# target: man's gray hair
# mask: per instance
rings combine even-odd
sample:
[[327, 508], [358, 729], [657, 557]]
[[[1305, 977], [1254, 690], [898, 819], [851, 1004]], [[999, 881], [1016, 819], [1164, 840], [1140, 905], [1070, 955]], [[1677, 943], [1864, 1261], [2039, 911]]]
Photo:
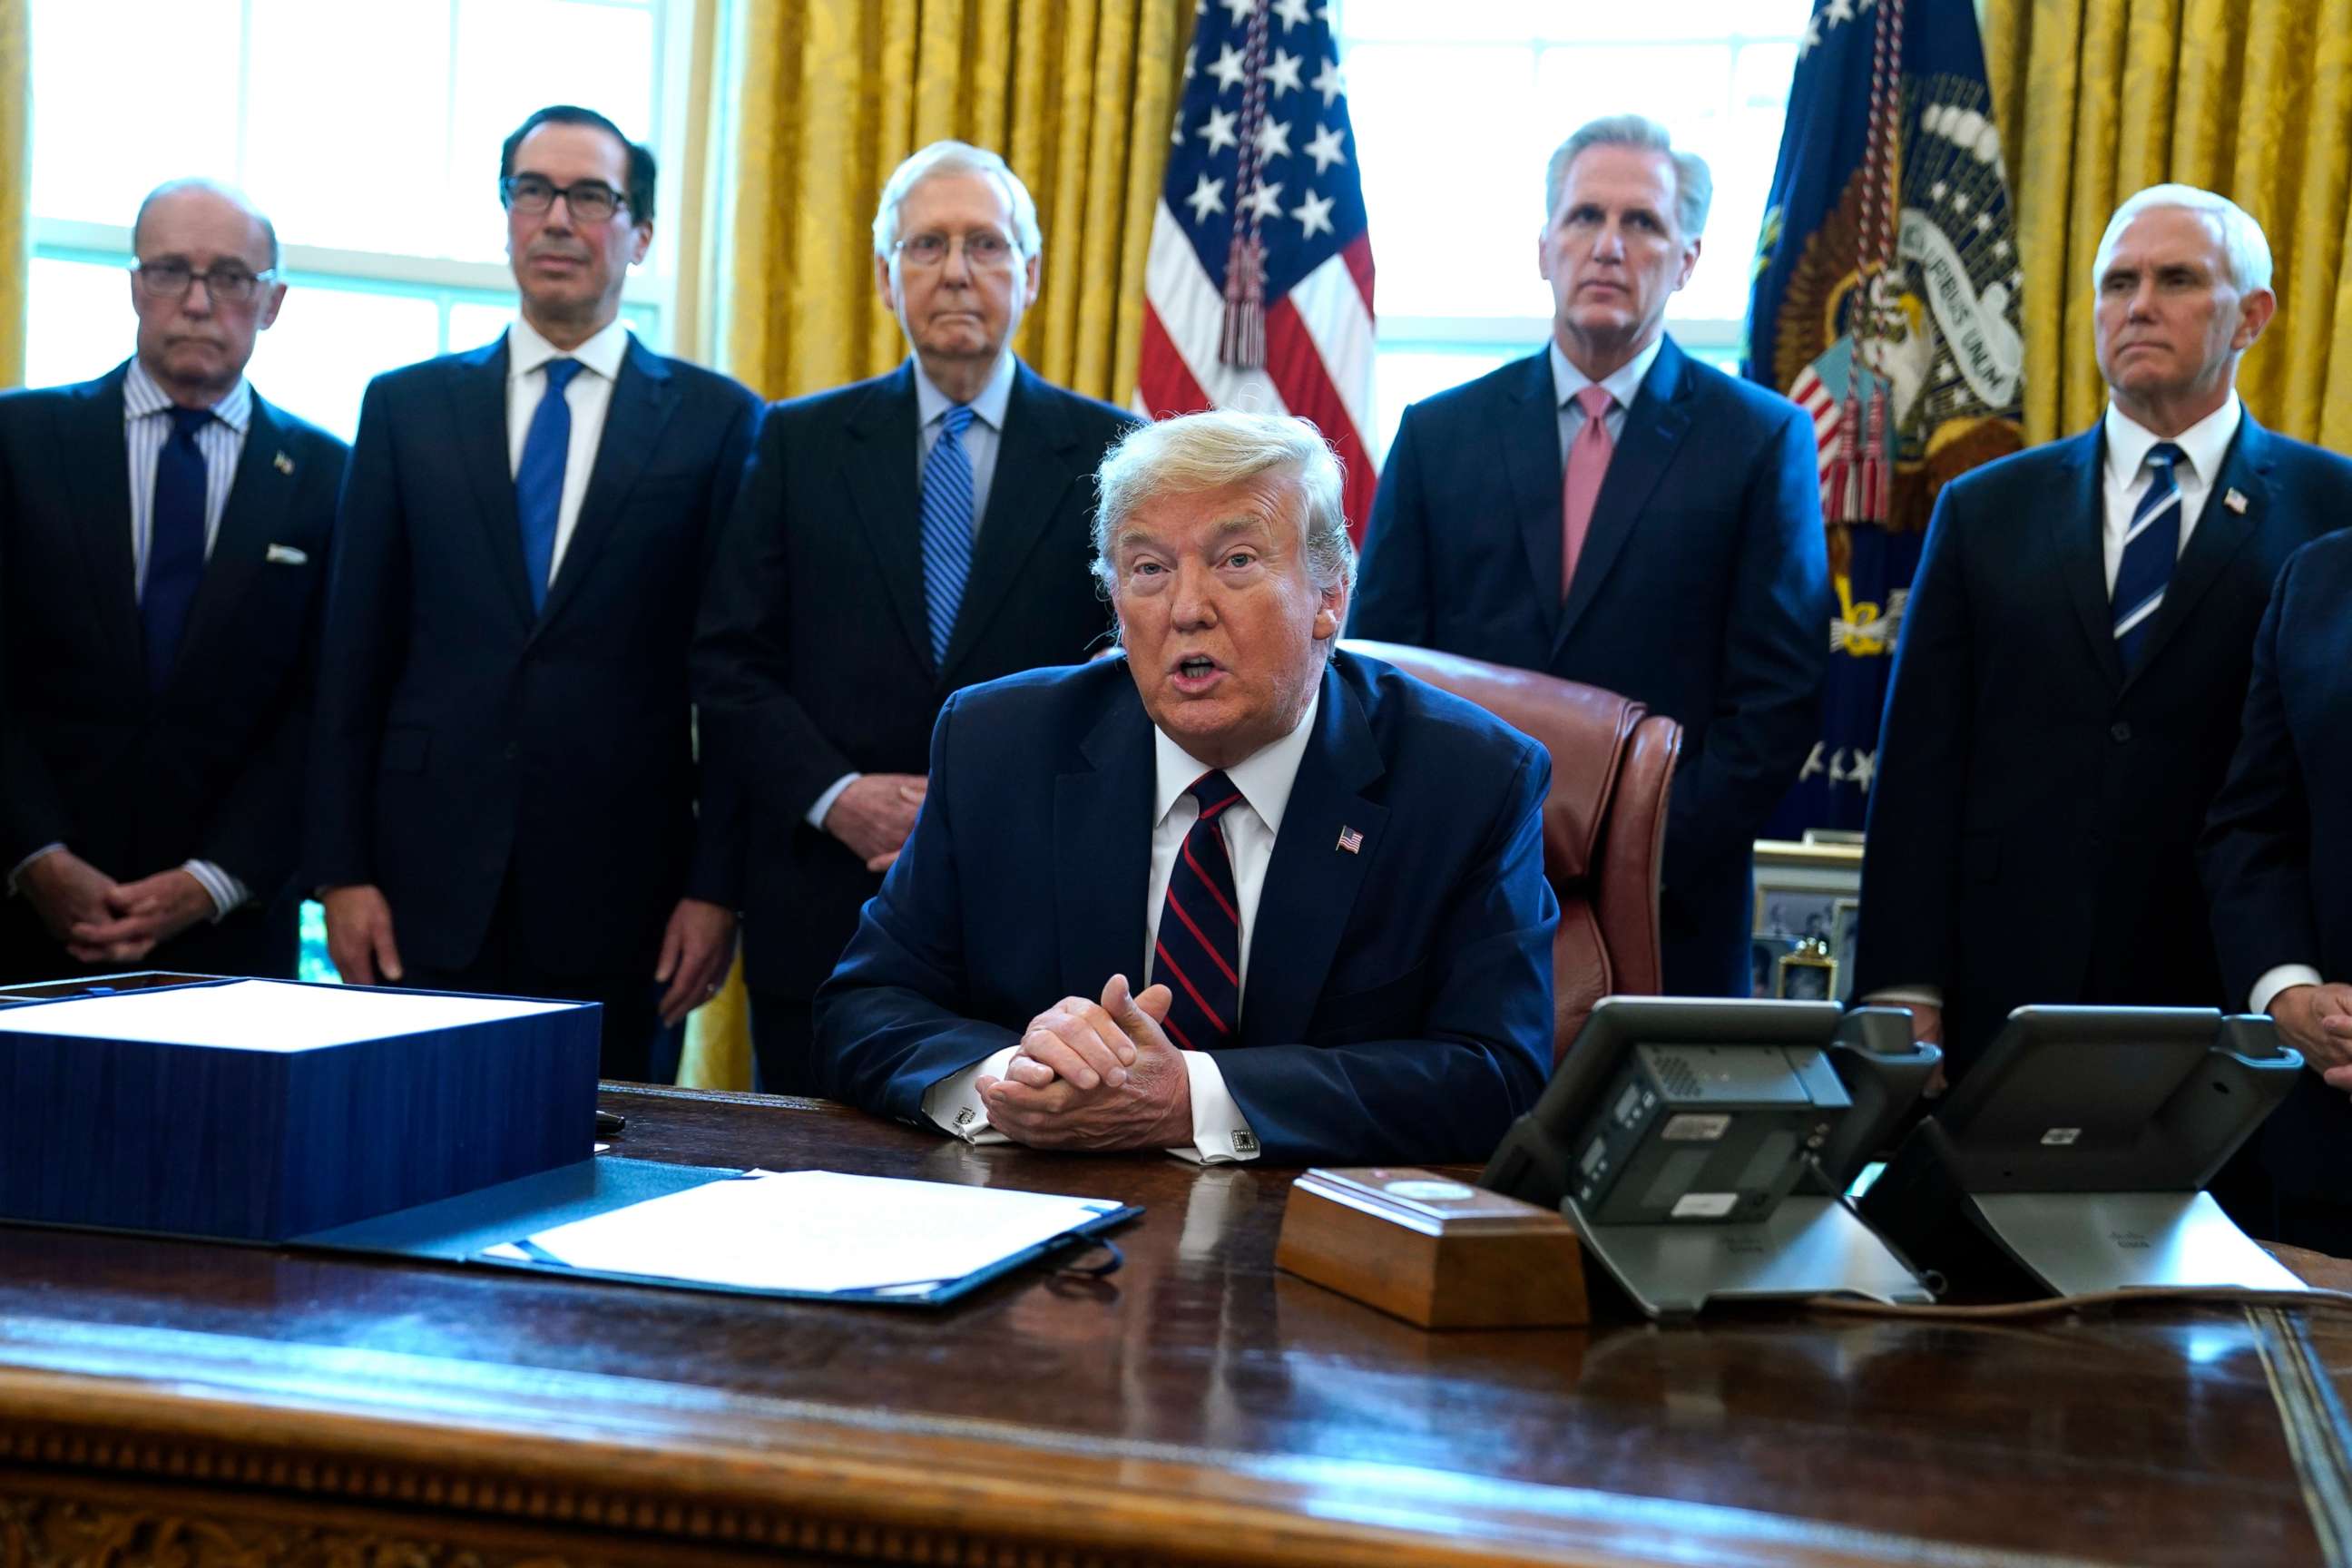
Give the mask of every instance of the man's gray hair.
[[1012, 212], [1014, 241], [1024, 258], [1035, 258], [1042, 254], [1042, 237], [1035, 204], [1025, 185], [999, 154], [958, 140], [944, 140], [931, 143], [910, 155], [895, 169], [882, 190], [873, 225], [875, 256], [888, 260], [898, 241], [900, 208], [908, 194], [924, 180], [938, 175], [969, 174], [996, 180], [1003, 185]]
[[2182, 184], [2167, 183], [2150, 186], [2133, 195], [2116, 209], [2099, 242], [2093, 265], [2093, 287], [2096, 289], [2126, 227], [2141, 214], [2156, 208], [2181, 208], [2212, 219], [2219, 229], [2221, 247], [2231, 282], [2242, 294], [2270, 289], [2273, 274], [2273, 256], [2264, 233], [2254, 218], [2231, 199], [2211, 191]]
[[171, 179], [152, 189], [141, 201], [131, 228], [131, 246], [136, 256], [139, 234], [150, 208], [160, 199], [195, 191], [211, 195], [246, 212], [260, 228], [269, 253], [268, 269], [275, 270], [280, 266], [279, 243], [272, 221], [241, 190], [212, 178], [193, 176]]
[[1318, 592], [1354, 587], [1357, 561], [1345, 522], [1341, 463], [1315, 426], [1305, 418], [1217, 409], [1147, 424], [1130, 432], [1106, 454], [1097, 473], [1098, 499], [1094, 528], [1094, 574], [1107, 597], [1116, 589], [1114, 551], [1119, 530], [1143, 503], [1156, 496], [1202, 493], [1284, 469], [1302, 500], [1301, 541], [1309, 578]]
[[1666, 127], [1644, 116], [1628, 113], [1596, 119], [1578, 129], [1551, 154], [1547, 174], [1546, 223], [1555, 215], [1571, 165], [1580, 153], [1594, 146], [1624, 147], [1666, 154], [1675, 173], [1675, 222], [1685, 240], [1700, 237], [1712, 203], [1712, 175], [1705, 160], [1694, 153], [1675, 151]]

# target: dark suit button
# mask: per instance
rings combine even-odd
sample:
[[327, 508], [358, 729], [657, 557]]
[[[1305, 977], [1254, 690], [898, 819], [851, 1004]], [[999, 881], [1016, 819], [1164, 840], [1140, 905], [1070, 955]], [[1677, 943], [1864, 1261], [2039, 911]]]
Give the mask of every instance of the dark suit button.
[[2111, 737], [2116, 743], [2126, 743], [2132, 740], [2132, 729], [2127, 721], [2117, 721], [2110, 729]]

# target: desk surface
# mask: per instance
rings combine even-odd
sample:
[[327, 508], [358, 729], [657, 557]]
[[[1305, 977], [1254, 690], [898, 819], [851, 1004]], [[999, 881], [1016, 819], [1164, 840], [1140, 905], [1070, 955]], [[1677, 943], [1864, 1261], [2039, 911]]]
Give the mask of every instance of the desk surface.
[[821, 1562], [1308, 1563], [2284, 1563], [2326, 1561], [2315, 1519], [2339, 1518], [2346, 1426], [2333, 1390], [2352, 1362], [2346, 1320], [2204, 1309], [1987, 1327], [1747, 1313], [1675, 1329], [1624, 1319], [1587, 1331], [1423, 1333], [1271, 1268], [1289, 1172], [972, 1150], [816, 1102], [667, 1091], [606, 1091], [631, 1121], [617, 1152], [702, 1164], [826, 1168], [1129, 1198], [1150, 1213], [1120, 1235], [1127, 1267], [1099, 1283], [1021, 1275], [941, 1311], [795, 1303], [253, 1248], [0, 1226], [0, 1561], [598, 1563], [731, 1561], [782, 1550]]

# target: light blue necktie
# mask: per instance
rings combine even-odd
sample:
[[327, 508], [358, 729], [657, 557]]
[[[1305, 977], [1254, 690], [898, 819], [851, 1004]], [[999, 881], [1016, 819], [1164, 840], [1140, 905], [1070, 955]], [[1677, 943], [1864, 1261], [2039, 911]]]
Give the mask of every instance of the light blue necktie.
[[2185, 457], [2181, 448], [2170, 442], [2159, 442], [2150, 449], [2146, 459], [2152, 471], [2149, 487], [2137, 503], [2126, 536], [2111, 600], [2114, 633], [2126, 671], [2136, 671], [2145, 642], [2164, 596], [2179, 552], [2181, 500], [2174, 466]]
[[564, 389], [583, 366], [576, 359], [558, 358], [544, 364], [546, 386], [531, 419], [515, 479], [521, 542], [534, 614], [543, 609], [550, 584], [572, 423]]
[[920, 539], [929, 631], [935, 672], [942, 668], [971, 566], [973, 539], [973, 478], [970, 458], [960, 439], [975, 416], [969, 405], [954, 405], [943, 415], [941, 430], [925, 462], [921, 496]]

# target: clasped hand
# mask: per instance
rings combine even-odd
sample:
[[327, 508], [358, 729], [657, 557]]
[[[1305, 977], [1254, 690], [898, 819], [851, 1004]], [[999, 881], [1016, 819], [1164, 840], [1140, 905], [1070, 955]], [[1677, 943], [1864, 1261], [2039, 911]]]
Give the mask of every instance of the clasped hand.
[[1192, 1142], [1190, 1079], [1182, 1057], [1160, 1027], [1172, 998], [1168, 986], [1156, 984], [1135, 995], [1125, 974], [1114, 974], [1097, 1001], [1068, 996], [1032, 1019], [1003, 1079], [982, 1075], [975, 1082], [993, 1127], [1013, 1140], [1035, 1147], [1103, 1151], [1180, 1147]]
[[2283, 1040], [2302, 1054], [2308, 1068], [2320, 1072], [2331, 1088], [2352, 1092], [2352, 984], [2330, 983], [2317, 985], [2294, 985], [2281, 991], [2270, 1003], [2270, 1010]]

